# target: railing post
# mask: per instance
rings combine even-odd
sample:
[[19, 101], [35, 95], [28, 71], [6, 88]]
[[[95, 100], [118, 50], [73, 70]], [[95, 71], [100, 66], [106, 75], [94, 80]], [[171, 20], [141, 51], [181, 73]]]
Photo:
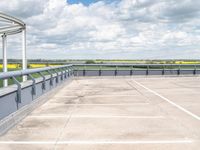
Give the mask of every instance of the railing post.
[[171, 63], [171, 68], [170, 71], [172, 75], [173, 72], [173, 67]]
[[180, 75], [180, 65], [178, 65], [178, 75]]
[[134, 75], [133, 74], [133, 66], [130, 66], [130, 76]]
[[165, 66], [163, 64], [162, 69], [163, 67], [162, 74], [163, 75], [165, 75]]
[[48, 69], [47, 71], [50, 75], [50, 84], [52, 87], [53, 83], [53, 75]]
[[17, 90], [17, 94], [16, 101], [17, 103], [21, 103], [21, 89], [22, 91], [21, 87], [21, 83], [13, 76], [12, 78], [14, 82], [17, 86], [18, 87]]
[[46, 79], [44, 75], [40, 72], [37, 74], [41, 74], [40, 75], [43, 79], [42, 85], [42, 89], [45, 90], [46, 88]]
[[118, 67], [116, 65], [115, 70], [115, 76], [117, 76]]
[[68, 67], [70, 68], [70, 76], [74, 76], [74, 71], [73, 66]]
[[57, 71], [55, 70], [54, 70], [56, 74], [56, 83], [60, 82], [59, 81], [59, 78], [58, 80], [59, 76], [59, 75]]
[[61, 80], [63, 80], [63, 71], [60, 67], [59, 69], [61, 72]]
[[194, 70], [193, 74], [196, 75], [196, 65], [194, 65]]
[[67, 69], [68, 77], [70, 77], [70, 72], [68, 67]]
[[146, 75], [150, 74], [149, 73], [149, 65], [147, 65]]
[[79, 75], [79, 73], [81, 69], [80, 70], [80, 66], [76, 66], [75, 69], [77, 78]]
[[87, 75], [86, 74], [86, 66], [84, 64], [83, 72], [83, 76]]
[[64, 72], [64, 77], [66, 80], [67, 76], [67, 70], [66, 72], [67, 68], [65, 68], [64, 70], [65, 74]]
[[36, 82], [35, 78], [30, 74], [27, 75], [31, 78], [32, 82], [33, 80], [32, 85], [32, 94], [35, 95], [36, 95], [36, 85], [35, 87]]
[[100, 64], [99, 69], [99, 76], [101, 76], [101, 70], [102, 66]]

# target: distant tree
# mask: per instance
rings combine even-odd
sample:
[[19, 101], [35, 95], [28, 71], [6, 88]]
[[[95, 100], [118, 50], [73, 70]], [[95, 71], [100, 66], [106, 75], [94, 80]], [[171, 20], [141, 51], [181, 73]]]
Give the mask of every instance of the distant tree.
[[95, 64], [95, 61], [93, 60], [86, 60], [85, 64]]
[[50, 65], [48, 62], [44, 65], [47, 67], [51, 66]]
[[22, 68], [22, 64], [21, 63], [17, 66], [20, 68]]
[[29, 64], [28, 63], [27, 68], [31, 68], [31, 65]]

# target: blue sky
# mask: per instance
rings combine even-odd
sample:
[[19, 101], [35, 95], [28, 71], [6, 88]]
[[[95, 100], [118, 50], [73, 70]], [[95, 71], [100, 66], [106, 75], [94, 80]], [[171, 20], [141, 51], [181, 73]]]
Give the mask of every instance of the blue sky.
[[77, 4], [81, 3], [86, 6], [90, 6], [88, 5], [95, 3], [99, 1], [103, 1], [103, 2], [108, 4], [111, 3], [121, 1], [119, 0], [68, 0], [66, 1], [70, 4]]
[[[57, 59], [143, 59], [200, 59], [200, 30], [199, 26], [200, 22], [200, 0], [101, 0], [97, 1], [87, 0], [15, 0], [0, 0], [0, 10], [23, 20], [27, 26], [27, 58]], [[8, 36], [8, 54], [9, 58], [21, 58], [21, 35]], [[83, 5], [78, 4], [80, 1]]]
[[76, 4], [81, 3], [85, 5], [89, 5], [89, 4], [97, 2], [99, 0], [67, 0], [69, 4]]

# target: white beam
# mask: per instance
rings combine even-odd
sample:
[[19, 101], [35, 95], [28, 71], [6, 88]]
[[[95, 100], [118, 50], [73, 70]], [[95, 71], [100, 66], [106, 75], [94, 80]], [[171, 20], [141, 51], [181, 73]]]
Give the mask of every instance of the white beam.
[[13, 22], [22, 26], [23, 28], [25, 25], [26, 24], [22, 21], [16, 18], [9, 15], [5, 14], [1, 12], [0, 13], [0, 18], [2, 18], [9, 21]]
[[[7, 38], [5, 34], [3, 35], [2, 36], [2, 42], [3, 56], [2, 54], [3, 58], [3, 72], [7, 72]], [[6, 79], [4, 80], [3, 81], [3, 85], [4, 87], [8, 86], [8, 80]]]
[[[22, 68], [23, 70], [27, 69], [27, 65], [26, 50], [26, 29], [23, 29], [22, 32]], [[26, 81], [27, 80], [27, 76], [23, 76], [23, 81]]]
[[0, 34], [4, 34], [5, 32], [6, 36], [8, 32], [12, 32], [17, 31], [22, 29], [22, 27], [18, 25], [13, 25], [11, 26], [6, 26], [0, 27]]

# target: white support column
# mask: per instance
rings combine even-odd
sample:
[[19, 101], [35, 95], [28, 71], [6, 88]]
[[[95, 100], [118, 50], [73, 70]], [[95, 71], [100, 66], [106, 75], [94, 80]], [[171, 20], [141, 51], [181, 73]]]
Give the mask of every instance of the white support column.
[[[27, 69], [27, 65], [26, 50], [26, 29], [23, 29], [22, 32], [22, 68], [23, 70]], [[27, 80], [27, 76], [23, 76], [23, 81], [26, 81]]]
[[[3, 57], [3, 72], [7, 72], [7, 38], [6, 34], [3, 34], [2, 37], [2, 45], [3, 51], [2, 49], [3, 53], [2, 55]], [[3, 81], [3, 86], [6, 87], [8, 86], [8, 80], [6, 79], [4, 80]]]

